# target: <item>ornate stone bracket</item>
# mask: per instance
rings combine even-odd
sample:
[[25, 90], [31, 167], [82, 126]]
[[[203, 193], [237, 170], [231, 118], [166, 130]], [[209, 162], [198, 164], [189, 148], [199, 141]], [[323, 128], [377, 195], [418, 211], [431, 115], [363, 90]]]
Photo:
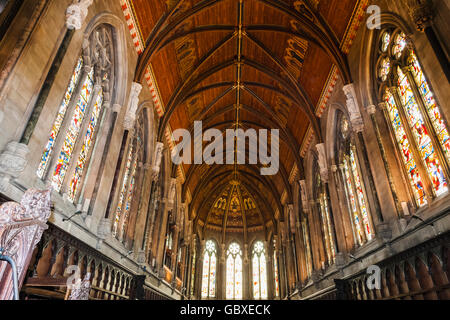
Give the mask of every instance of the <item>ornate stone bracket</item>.
[[309, 212], [309, 204], [308, 200], [307, 191], [306, 180], [301, 180], [299, 181], [301, 194], [302, 206], [304, 212]]
[[153, 171], [153, 180], [156, 181], [159, 175], [161, 165], [163, 148], [164, 146], [162, 142], [159, 142], [156, 144], [154, 158], [154, 163], [152, 171]]
[[124, 128], [127, 130], [131, 130], [134, 126], [136, 118], [136, 114], [138, 109], [139, 101], [139, 96], [142, 90], [142, 85], [138, 83], [133, 82], [131, 88], [130, 93], [129, 102], [126, 115], [124, 121]]
[[323, 143], [316, 145], [316, 147], [318, 154], [319, 158], [318, 163], [319, 161], [320, 174], [322, 179], [326, 184], [328, 181], [328, 170], [327, 159], [326, 155], [325, 144]]
[[354, 84], [349, 84], [345, 86], [344, 85], [343, 90], [347, 99], [346, 103], [353, 129], [356, 133], [362, 132], [364, 129], [364, 124], [360, 110], [357, 98], [356, 97], [356, 93], [355, 89]]
[[5, 190], [7, 181], [8, 181], [12, 178], [14, 179], [19, 177], [24, 170], [28, 162], [27, 157], [29, 150], [27, 145], [13, 141], [8, 143], [4, 151], [0, 156], [0, 191]]
[[67, 28], [71, 30], [75, 29], [76, 30], [80, 30], [88, 14], [88, 10], [89, 6], [93, 3], [93, 0], [74, 0], [73, 4], [68, 7], [66, 13], [66, 24]]
[[[16, 262], [19, 282], [19, 286], [23, 283], [34, 249], [41, 239], [43, 231], [48, 228], [47, 223], [51, 213], [51, 202], [50, 198], [51, 194], [51, 190], [43, 191], [39, 191], [34, 189], [30, 189], [25, 193], [20, 204], [12, 202], [3, 204], [0, 208], [0, 249], [4, 255], [11, 257]], [[13, 297], [13, 283], [11, 270], [7, 268], [7, 264], [3, 261], [0, 265], [0, 283], [2, 283], [0, 290], [0, 300], [11, 300]]]
[[431, 5], [428, 0], [408, 0], [407, 2], [409, 9], [409, 13], [415, 24], [417, 29], [422, 32], [429, 26], [430, 26], [433, 18], [433, 13]]

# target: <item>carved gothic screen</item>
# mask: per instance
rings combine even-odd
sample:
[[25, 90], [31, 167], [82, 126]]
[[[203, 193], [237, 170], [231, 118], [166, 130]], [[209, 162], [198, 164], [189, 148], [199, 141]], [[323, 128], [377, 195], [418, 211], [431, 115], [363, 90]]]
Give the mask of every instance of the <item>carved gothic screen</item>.
[[111, 27], [102, 24], [92, 32], [82, 53], [76, 62], [75, 67], [60, 105], [47, 142], [44, 148], [37, 174], [41, 179], [50, 181], [54, 189], [67, 195], [70, 201], [76, 202], [84, 185], [86, 184], [88, 168], [93, 159], [93, 153], [105, 115], [106, 99], [111, 96], [110, 83], [114, 76], [114, 51]]
[[242, 281], [243, 283], [242, 252], [240, 246], [236, 243], [232, 243], [229, 247], [227, 254], [227, 258], [226, 265], [227, 263], [226, 276], [226, 299], [235, 299], [237, 300], [242, 299], [243, 295]]
[[216, 280], [217, 258], [217, 251], [215, 242], [209, 239], [206, 243], [204, 255], [203, 260], [202, 285], [202, 290], [201, 295], [203, 299], [212, 298], [216, 297]]
[[326, 191], [326, 187], [321, 178], [321, 177], [316, 164], [315, 177], [315, 191], [316, 205], [321, 225], [322, 240], [323, 242], [326, 258], [325, 264], [329, 266], [335, 263], [336, 250], [334, 230], [334, 226], [331, 215], [328, 196]]
[[265, 248], [263, 242], [259, 241], [254, 244], [252, 255], [253, 284], [253, 295], [254, 299], [268, 299], [267, 273], [266, 255]]
[[424, 206], [435, 198], [448, 192], [450, 149], [450, 138], [447, 125], [430, 85], [424, 73], [412, 43], [400, 29], [387, 28], [380, 33], [377, 46], [376, 78], [378, 85], [379, 99], [384, 102], [384, 110], [386, 118], [390, 125], [392, 136], [403, 165], [403, 171], [409, 182], [409, 190], [418, 208]]
[[360, 246], [374, 238], [374, 229], [363, 181], [356, 148], [353, 142], [350, 127], [350, 123], [343, 113], [339, 112], [337, 118], [337, 158], [339, 161], [339, 168], [346, 197], [348, 210], [352, 224], [352, 228], [357, 244]]

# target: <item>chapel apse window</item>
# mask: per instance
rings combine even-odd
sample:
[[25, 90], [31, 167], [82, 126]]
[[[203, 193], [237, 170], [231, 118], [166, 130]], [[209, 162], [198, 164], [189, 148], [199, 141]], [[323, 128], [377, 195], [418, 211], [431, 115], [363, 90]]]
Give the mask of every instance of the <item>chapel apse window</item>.
[[[411, 191], [417, 206], [422, 207], [427, 205], [432, 198], [448, 193], [448, 166], [450, 159], [450, 138], [447, 125], [442, 115], [438, 104], [424, 73], [410, 40], [401, 30], [385, 31], [390, 34], [389, 38], [381, 37], [381, 47], [388, 49], [380, 51], [378, 60], [379, 88], [380, 99], [386, 104], [386, 117], [389, 123], [403, 163], [403, 169], [409, 181]], [[388, 69], [384, 61], [390, 61]]]
[[240, 246], [236, 243], [231, 243], [227, 252], [227, 258], [226, 265], [227, 263], [226, 278], [226, 299], [231, 300], [238, 300], [242, 299], [243, 295], [242, 283], [243, 279], [242, 266], [242, 252]]
[[201, 295], [203, 299], [212, 298], [216, 297], [216, 280], [217, 256], [216, 245], [212, 240], [208, 240], [205, 245], [205, 250], [203, 260], [202, 285], [202, 290]]
[[252, 260], [253, 282], [253, 295], [254, 299], [259, 300], [264, 299], [268, 299], [267, 273], [266, 254], [265, 248], [263, 242], [259, 241], [255, 243], [252, 254]]

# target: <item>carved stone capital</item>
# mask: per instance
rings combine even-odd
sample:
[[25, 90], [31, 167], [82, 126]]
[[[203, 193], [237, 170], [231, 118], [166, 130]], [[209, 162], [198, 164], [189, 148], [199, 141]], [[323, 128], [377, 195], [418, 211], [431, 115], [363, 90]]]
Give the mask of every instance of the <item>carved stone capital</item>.
[[73, 29], [80, 30], [88, 14], [88, 10], [89, 6], [93, 3], [93, 0], [74, 0], [73, 4], [68, 7], [66, 11], [66, 24], [67, 28], [71, 30]]
[[29, 149], [27, 145], [16, 142], [12, 142], [8, 143], [5, 149], [0, 156], [0, 174], [10, 177], [15, 178], [19, 177], [25, 168], [27, 164], [27, 156], [29, 152]]
[[378, 108], [374, 105], [370, 105], [366, 107], [367, 113], [370, 115], [374, 115], [376, 113], [377, 109]]
[[431, 26], [434, 15], [431, 4], [429, 0], [408, 0], [407, 2], [409, 10], [409, 13], [416, 26], [417, 30], [423, 32], [427, 27]]

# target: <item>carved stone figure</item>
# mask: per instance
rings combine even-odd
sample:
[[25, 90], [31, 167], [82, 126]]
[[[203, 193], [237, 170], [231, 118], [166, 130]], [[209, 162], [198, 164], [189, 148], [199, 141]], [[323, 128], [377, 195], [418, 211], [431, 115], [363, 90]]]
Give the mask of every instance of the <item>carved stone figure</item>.
[[308, 212], [309, 211], [308, 198], [307, 193], [306, 180], [301, 180], [299, 181], [300, 185], [301, 197], [302, 203], [302, 207], [304, 212]]
[[155, 151], [154, 159], [153, 172], [153, 180], [157, 181], [155, 180], [158, 178], [160, 170], [162, 158], [163, 147], [164, 147], [163, 143], [159, 142], [156, 144]]
[[318, 161], [320, 169], [320, 173], [321, 177], [324, 182], [328, 182], [328, 168], [326, 155], [325, 144], [323, 143], [316, 145], [316, 150], [317, 148], [319, 158]]
[[142, 90], [142, 85], [138, 83], [133, 82], [131, 87], [128, 107], [124, 122], [124, 128], [127, 130], [131, 130], [134, 126], [136, 118], [136, 113], [138, 108], [139, 102], [139, 96]]
[[88, 10], [89, 6], [93, 3], [93, 0], [74, 0], [73, 4], [68, 7], [66, 13], [66, 25], [68, 29], [80, 30], [88, 14]]
[[347, 98], [347, 109], [349, 113], [350, 117], [350, 120], [352, 124], [353, 130], [358, 133], [358, 132], [362, 132], [364, 128], [364, 125], [362, 117], [360, 111], [358, 102], [356, 97], [356, 93], [355, 89], [354, 84], [349, 84], [345, 86], [344, 85], [343, 90]]

